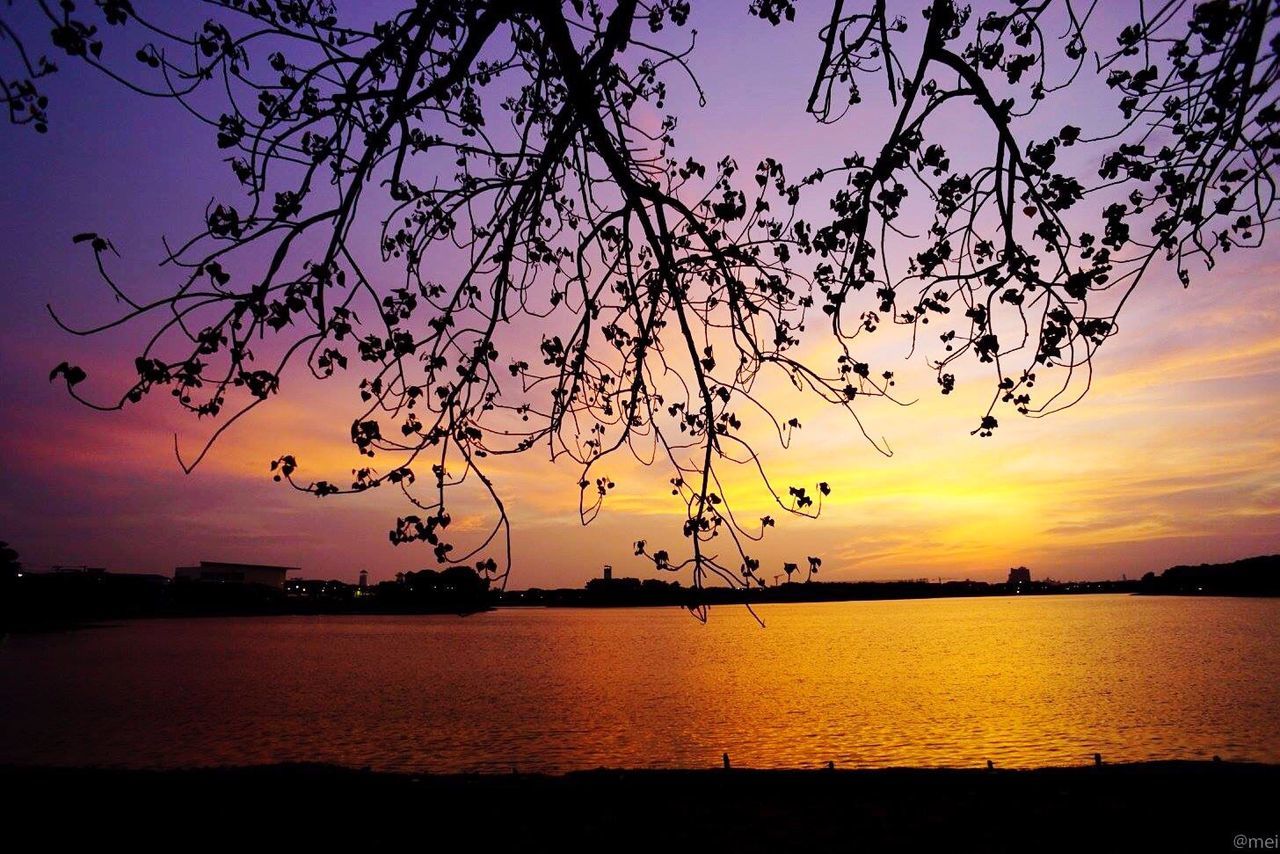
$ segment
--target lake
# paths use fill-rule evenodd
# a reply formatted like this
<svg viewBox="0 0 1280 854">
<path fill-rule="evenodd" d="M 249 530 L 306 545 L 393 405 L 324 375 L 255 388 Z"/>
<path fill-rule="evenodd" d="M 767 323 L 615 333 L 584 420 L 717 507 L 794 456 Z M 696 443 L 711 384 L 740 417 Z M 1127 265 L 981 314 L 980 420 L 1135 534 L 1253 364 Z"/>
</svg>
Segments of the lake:
<svg viewBox="0 0 1280 854">
<path fill-rule="evenodd" d="M 508 609 L 474 616 L 226 618 L 142 621 L 65 633 L 12 637 L 0 651 L 0 763 L 169 767 L 306 761 L 413 771 L 560 771 L 596 767 L 703 767 L 717 765 L 726 750 L 736 765 L 766 767 L 982 766 L 1025 767 L 1089 763 L 1095 750 L 1111 761 L 1209 757 L 1280 762 L 1280 600 L 1098 595 L 767 605 L 760 608 L 764 629 L 741 607 L 715 607 L 706 626 L 679 609 L 570 610 Z"/>
</svg>

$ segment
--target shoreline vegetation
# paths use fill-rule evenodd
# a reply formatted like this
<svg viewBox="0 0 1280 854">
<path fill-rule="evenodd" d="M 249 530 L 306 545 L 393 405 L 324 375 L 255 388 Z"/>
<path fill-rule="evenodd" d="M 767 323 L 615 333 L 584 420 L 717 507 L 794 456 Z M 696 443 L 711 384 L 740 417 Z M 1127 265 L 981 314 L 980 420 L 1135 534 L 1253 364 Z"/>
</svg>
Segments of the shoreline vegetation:
<svg viewBox="0 0 1280 854">
<path fill-rule="evenodd" d="M 100 768 L 0 767 L 0 782 L 13 813 L 27 819 L 76 803 L 77 821 L 57 835 L 85 833 L 97 844 L 119 832 L 131 839 L 187 839 L 193 827 L 223 839 L 277 834 L 291 840 L 350 834 L 367 842 L 412 833 L 422 841 L 460 834 L 476 843 L 516 842 L 522 851 L 583 844 L 617 847 L 711 845 L 713 851 L 894 850 L 1016 851 L 1035 850 L 1231 850 L 1238 835 L 1268 839 L 1277 833 L 1274 793 L 1280 789 L 1280 765 L 1211 761 L 1168 761 L 1013 770 L 922 768 L 786 770 L 720 769 L 575 771 L 559 775 L 517 773 L 436 775 L 363 770 L 327 765 L 284 765 L 173 770 L 131 770 Z M 231 792 L 238 805 L 270 804 L 270 823 L 253 809 L 228 809 Z"/>
<path fill-rule="evenodd" d="M 1008 582 L 904 580 L 900 581 L 824 582 L 810 580 L 747 588 L 709 587 L 698 589 L 656 579 L 602 577 L 589 580 L 582 588 L 495 591 L 474 569 L 462 566 L 407 573 L 367 588 L 336 581 L 290 580 L 283 590 L 259 584 L 202 582 L 149 575 L 88 570 L 47 573 L 17 573 L 7 580 L 0 629 L 18 632 L 55 630 L 118 620 L 158 617 L 320 615 L 470 614 L 508 607 L 614 608 L 623 607 L 669 607 L 696 608 L 708 606 L 1004 596 L 1117 594 L 1280 597 L 1280 554 L 1211 565 L 1177 566 L 1133 580 L 1073 581 L 1031 580 L 1025 567 L 1012 570 Z"/>
</svg>

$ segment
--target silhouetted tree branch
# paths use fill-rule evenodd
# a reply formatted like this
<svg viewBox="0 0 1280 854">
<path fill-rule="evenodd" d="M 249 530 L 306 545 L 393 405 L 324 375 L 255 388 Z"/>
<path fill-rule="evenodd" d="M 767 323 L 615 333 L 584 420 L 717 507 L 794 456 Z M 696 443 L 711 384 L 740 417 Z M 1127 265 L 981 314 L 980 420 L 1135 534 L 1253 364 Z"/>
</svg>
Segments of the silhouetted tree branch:
<svg viewBox="0 0 1280 854">
<path fill-rule="evenodd" d="M 743 423 L 765 424 L 785 447 L 801 423 L 774 411 L 754 390 L 767 371 L 845 411 L 868 441 L 854 404 L 865 398 L 893 398 L 894 371 L 872 367 L 857 348 L 887 321 L 939 336 L 940 356 L 927 356 L 946 395 L 962 357 L 991 365 L 994 395 L 973 432 L 990 436 L 1000 404 L 1037 417 L 1074 404 L 1089 386 L 1093 354 L 1116 330 L 1120 308 L 1154 261 L 1168 261 L 1186 284 L 1191 262 L 1262 242 L 1275 199 L 1276 4 L 1259 0 L 1134 4 L 1135 20 L 1102 49 L 1089 45 L 1097 5 L 1045 0 L 980 14 L 945 0 L 916 4 L 834 0 L 808 105 L 817 122 L 836 123 L 862 101 L 864 87 L 882 86 L 895 117 L 879 148 L 793 179 L 773 157 L 743 171 L 730 155 L 711 166 L 677 154 L 672 115 L 655 128 L 646 116 L 664 110 L 671 77 L 697 86 L 687 0 L 415 2 L 389 21 L 357 24 L 358 11 L 320 0 L 220 0 L 211 19 L 189 33 L 168 30 L 126 0 L 35 3 L 55 49 L 142 93 L 176 99 L 211 129 L 243 189 L 243 199 L 210 201 L 203 231 L 167 251 L 174 291 L 157 301 L 134 301 L 110 273 L 108 238 L 81 234 L 123 313 L 103 324 L 76 335 L 149 322 L 134 382 L 118 399 L 97 404 L 79 393 L 85 371 L 65 363 L 54 370 L 78 400 L 112 410 L 166 388 L 184 409 L 221 420 L 209 443 L 182 465 L 190 471 L 231 423 L 277 394 L 290 367 L 323 379 L 350 370 L 367 406 L 352 419 L 351 440 L 372 462 L 344 484 L 304 479 L 292 454 L 271 463 L 276 477 L 319 497 L 392 486 L 415 506 L 391 531 L 392 542 L 426 541 L 442 564 L 468 561 L 502 579 L 511 565 L 506 507 L 487 469 L 490 459 L 535 450 L 578 466 L 582 522 L 593 520 L 615 484 L 603 468 L 618 451 L 670 466 L 672 491 L 686 506 L 682 555 L 635 544 L 658 568 L 736 584 L 766 583 L 750 550 L 775 520 L 735 517 L 722 475 L 732 466 L 753 470 L 783 513 L 818 516 L 828 484 L 774 485 Z M 50 119 L 36 85 L 54 66 L 32 56 L 6 8 L 0 39 L 18 73 L 3 84 L 12 122 L 44 128 Z M 1103 75 L 1119 106 L 1096 111 L 1100 127 L 1032 136 L 1037 109 L 1087 75 Z M 464 555 L 447 539 L 449 494 L 470 479 L 492 500 L 494 528 Z M 830 365 L 796 355 L 814 304 L 828 319 L 838 351 Z M 991 140 L 976 160 L 950 152 L 946 124 L 960 121 Z M 790 0 L 751 0 L 747 12 L 777 27 L 795 18 Z M 1098 151 L 1097 176 L 1056 171 L 1064 148 Z M 359 241 L 360 225 L 380 222 L 379 253 Z M 827 203 L 823 217 L 801 216 L 802 198 Z"/>
</svg>

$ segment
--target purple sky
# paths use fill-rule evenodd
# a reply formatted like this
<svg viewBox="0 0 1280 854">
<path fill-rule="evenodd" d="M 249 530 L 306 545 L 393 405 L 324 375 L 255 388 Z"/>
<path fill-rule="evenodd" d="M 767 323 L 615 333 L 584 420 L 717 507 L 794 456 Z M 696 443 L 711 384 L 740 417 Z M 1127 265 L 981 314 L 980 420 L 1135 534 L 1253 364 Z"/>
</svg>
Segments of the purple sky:
<svg viewBox="0 0 1280 854">
<path fill-rule="evenodd" d="M 71 235 L 87 229 L 109 235 L 123 255 L 116 269 L 137 293 L 162 292 L 168 280 L 158 268 L 162 236 L 181 239 L 198 229 L 206 201 L 233 189 L 212 134 L 173 104 L 141 98 L 66 62 L 47 86 L 53 124 L 45 137 L 17 128 L 0 128 L 0 151 L 10 168 L 0 204 L 0 311 L 0 532 L 32 566 L 87 563 L 117 570 L 162 571 L 203 558 L 301 564 L 305 575 L 352 579 L 364 567 L 377 579 L 433 563 L 429 551 L 389 545 L 385 530 L 403 508 L 391 493 L 321 501 L 271 483 L 266 464 L 292 450 L 338 478 L 358 460 L 348 439 L 355 384 L 286 380 L 284 395 L 232 431 L 197 472 L 184 476 L 173 457 L 173 433 L 193 447 L 207 429 L 157 398 L 124 413 L 98 414 L 77 406 L 46 378 L 52 366 L 66 359 L 90 369 L 89 387 L 107 395 L 129 371 L 136 340 L 128 333 L 85 342 L 59 332 L 44 311 L 49 302 L 71 321 L 98 320 L 111 312 L 111 299 L 94 277 L 91 254 L 70 244 Z M 1280 380 L 1279 249 L 1272 249 L 1235 253 L 1185 291 L 1167 269 L 1155 269 L 1126 310 L 1120 335 L 1102 349 L 1095 388 L 1079 407 L 1045 420 L 1008 419 L 992 439 L 969 435 L 987 389 L 976 387 L 942 399 L 928 370 L 903 368 L 900 383 L 917 405 L 866 409 L 863 420 L 896 451 L 892 459 L 880 457 L 837 413 L 787 399 L 806 427 L 791 451 L 767 451 L 766 463 L 781 476 L 830 481 L 835 492 L 820 521 L 784 520 L 761 552 L 766 565 L 822 554 L 826 579 L 1002 577 L 1011 564 L 1063 579 L 1132 575 L 1176 563 L 1226 560 L 1280 549 L 1280 430 L 1275 419 Z M 710 101 L 701 112 L 680 82 L 669 106 L 681 115 L 679 152 L 712 162 L 730 150 L 745 165 L 768 153 L 783 158 L 795 175 L 882 140 L 890 113 L 874 99 L 835 127 L 818 128 L 802 109 L 818 54 L 818 6 L 776 31 L 749 17 L 737 1 L 693 4 L 699 44 L 692 60 Z M 527 455 L 500 476 L 514 526 L 514 587 L 579 584 L 607 562 L 620 574 L 651 574 L 629 549 L 633 540 L 677 541 L 684 507 L 666 496 L 667 471 L 617 465 L 620 488 L 597 521 L 584 530 L 577 518 L 576 472 Z M 1108 115 L 1112 102 L 1090 81 L 1045 111 L 1048 126 Z M 947 143 L 963 155 L 985 145 L 959 125 Z M 903 353 L 902 339 L 887 338 L 884 352 Z M 1121 2 L 1106 9 L 1123 21 Z"/>
</svg>

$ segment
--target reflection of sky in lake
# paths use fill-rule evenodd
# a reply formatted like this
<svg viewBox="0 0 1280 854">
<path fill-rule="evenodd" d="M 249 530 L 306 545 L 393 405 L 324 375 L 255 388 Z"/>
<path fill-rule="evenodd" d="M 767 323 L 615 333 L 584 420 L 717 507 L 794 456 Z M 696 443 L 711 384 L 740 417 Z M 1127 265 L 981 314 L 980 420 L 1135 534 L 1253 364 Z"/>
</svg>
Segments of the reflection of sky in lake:
<svg viewBox="0 0 1280 854">
<path fill-rule="evenodd" d="M 1170 759 L 1280 760 L 1280 601 L 1259 599 L 1103 596 L 1034 597 L 762 606 L 763 630 L 741 606 L 716 607 L 707 626 L 678 609 L 508 609 L 467 617 L 347 617 L 154 620 L 101 629 L 13 638 L 0 659 L 0 686 L 23 686 L 4 697 L 6 726 L 0 730 L 0 763 L 155 766 L 230 765 L 300 761 L 432 771 L 551 771 L 598 767 L 710 767 L 727 751 L 738 767 L 904 766 L 982 767 L 989 758 L 1002 767 L 1089 764 L 1097 751 L 1109 762 Z"/>
</svg>

